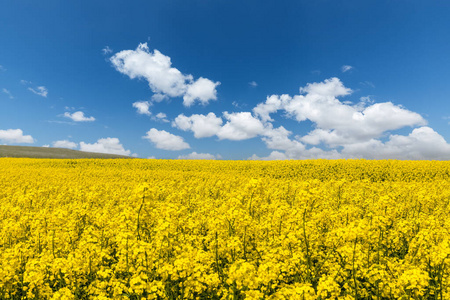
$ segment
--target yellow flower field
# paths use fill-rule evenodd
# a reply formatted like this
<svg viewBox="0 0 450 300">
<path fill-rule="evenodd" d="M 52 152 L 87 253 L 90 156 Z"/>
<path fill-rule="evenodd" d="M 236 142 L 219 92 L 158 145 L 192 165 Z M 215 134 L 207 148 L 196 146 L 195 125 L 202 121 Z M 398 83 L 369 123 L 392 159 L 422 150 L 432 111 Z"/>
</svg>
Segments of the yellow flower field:
<svg viewBox="0 0 450 300">
<path fill-rule="evenodd" d="M 450 162 L 403 161 L 327 160 L 261 162 L 245 161 L 90 160 L 51 160 L 2 158 L 0 165 L 0 299 L 347 299 L 450 299 Z"/>
</svg>

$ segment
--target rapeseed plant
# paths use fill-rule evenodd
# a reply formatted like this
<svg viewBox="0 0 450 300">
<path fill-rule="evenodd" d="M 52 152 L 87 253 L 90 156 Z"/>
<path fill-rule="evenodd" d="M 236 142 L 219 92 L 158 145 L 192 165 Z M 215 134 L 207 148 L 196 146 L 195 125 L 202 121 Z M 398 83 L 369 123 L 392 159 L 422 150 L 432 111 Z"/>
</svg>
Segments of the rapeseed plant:
<svg viewBox="0 0 450 300">
<path fill-rule="evenodd" d="M 312 300 L 335 299 L 450 299 L 450 218 L 450 162 L 405 161 L 325 160 L 266 162 L 240 161 L 94 160 L 54 160 L 1 158 L 0 166 L 0 299 L 297 299 Z"/>
</svg>

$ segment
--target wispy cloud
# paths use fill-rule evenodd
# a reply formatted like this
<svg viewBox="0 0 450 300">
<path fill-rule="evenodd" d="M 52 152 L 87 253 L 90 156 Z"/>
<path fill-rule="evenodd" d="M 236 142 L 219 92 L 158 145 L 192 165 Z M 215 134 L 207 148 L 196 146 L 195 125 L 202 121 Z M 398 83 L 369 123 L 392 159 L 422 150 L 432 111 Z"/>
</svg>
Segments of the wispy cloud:
<svg viewBox="0 0 450 300">
<path fill-rule="evenodd" d="M 6 96 L 7 94 L 10 99 L 14 99 L 14 98 L 10 91 L 5 88 L 3 88 L 2 91 L 4 94 L 5 92 Z"/>
<path fill-rule="evenodd" d="M 46 87 L 44 86 L 39 86 L 35 88 L 28 87 L 30 88 L 27 89 L 34 93 L 38 95 L 43 97 L 47 97 L 48 93 L 48 91 Z"/>
<path fill-rule="evenodd" d="M 49 123 L 63 124 L 72 125 L 76 125 L 76 123 L 68 121 L 51 120 L 50 120 L 45 121 Z"/>
<path fill-rule="evenodd" d="M 6 71 L 6 67 L 5 69 L 1 64 L 0 66 L 0 71 Z"/>
<path fill-rule="evenodd" d="M 170 122 L 167 118 L 167 115 L 164 113 L 161 112 L 157 114 L 156 113 L 155 120 L 160 121 L 165 123 L 169 123 Z"/>
<path fill-rule="evenodd" d="M 253 81 L 252 81 L 248 83 L 251 87 L 255 87 L 254 88 L 258 86 L 257 82 Z"/>
<path fill-rule="evenodd" d="M 349 71 L 353 69 L 353 66 L 348 65 L 344 65 L 341 67 L 341 71 L 344 73 Z"/>
<path fill-rule="evenodd" d="M 107 55 L 113 52 L 113 50 L 108 46 L 106 46 L 106 47 L 102 49 L 102 53 L 105 55 Z"/>
<path fill-rule="evenodd" d="M 363 86 L 372 87 L 370 88 L 375 88 L 375 85 L 370 81 L 365 81 L 358 83 Z"/>
</svg>

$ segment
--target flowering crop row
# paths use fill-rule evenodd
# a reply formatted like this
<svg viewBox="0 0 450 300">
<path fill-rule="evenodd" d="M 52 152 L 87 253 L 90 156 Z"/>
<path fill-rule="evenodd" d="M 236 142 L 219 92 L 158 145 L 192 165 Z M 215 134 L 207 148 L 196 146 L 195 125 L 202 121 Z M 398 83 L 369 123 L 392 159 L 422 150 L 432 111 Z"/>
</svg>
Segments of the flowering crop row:
<svg viewBox="0 0 450 300">
<path fill-rule="evenodd" d="M 437 162 L 338 160 L 291 161 L 279 162 L 227 161 L 108 160 L 51 160 L 2 158 L 0 165 L 0 299 L 317 299 L 450 299 L 450 206 L 450 162 Z"/>
</svg>

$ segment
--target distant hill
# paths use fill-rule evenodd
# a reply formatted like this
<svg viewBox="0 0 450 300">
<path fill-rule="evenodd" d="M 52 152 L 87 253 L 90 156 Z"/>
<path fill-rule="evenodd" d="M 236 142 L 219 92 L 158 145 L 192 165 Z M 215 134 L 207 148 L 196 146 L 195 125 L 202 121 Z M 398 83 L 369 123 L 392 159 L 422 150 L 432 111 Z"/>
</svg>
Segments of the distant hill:
<svg viewBox="0 0 450 300">
<path fill-rule="evenodd" d="M 21 146 L 8 146 L 0 145 L 0 157 L 6 157 L 29 158 L 49 158 L 70 159 L 93 158 L 104 158 L 108 159 L 115 158 L 132 158 L 127 156 L 100 153 L 86 152 L 62 148 L 56 148 Z"/>
</svg>

